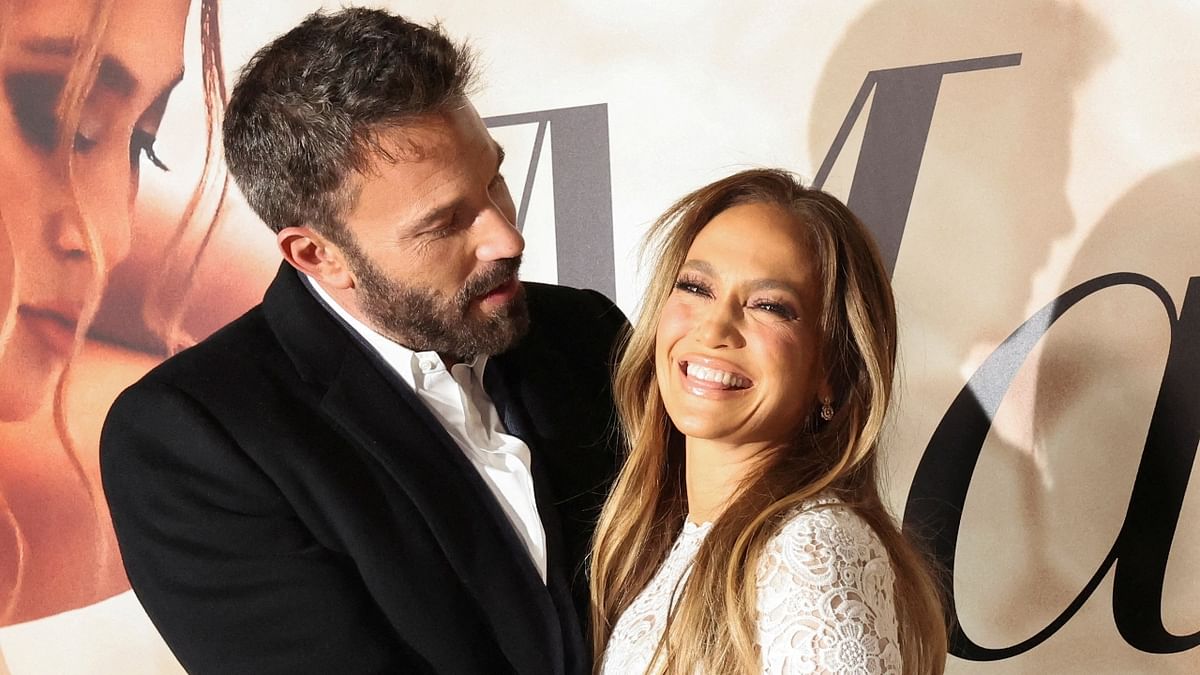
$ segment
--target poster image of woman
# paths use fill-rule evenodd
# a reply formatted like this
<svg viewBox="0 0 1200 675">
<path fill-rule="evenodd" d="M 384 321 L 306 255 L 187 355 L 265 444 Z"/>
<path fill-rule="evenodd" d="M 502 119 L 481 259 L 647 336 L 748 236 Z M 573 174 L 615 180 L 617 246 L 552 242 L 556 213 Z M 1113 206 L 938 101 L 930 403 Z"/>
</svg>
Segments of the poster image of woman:
<svg viewBox="0 0 1200 675">
<path fill-rule="evenodd" d="M 0 626 L 18 624 L 84 607 L 128 590 L 99 483 L 96 436 L 108 406 L 119 390 L 180 344 L 177 322 L 183 308 L 163 310 L 162 298 L 149 291 L 135 313 L 108 322 L 162 335 L 160 353 L 97 337 L 95 328 L 111 274 L 139 244 L 131 235 L 141 173 L 167 171 L 169 158 L 159 157 L 154 143 L 169 100 L 184 74 L 185 29 L 193 0 L 4 0 L 0 2 Z M 225 185 L 219 153 L 211 131 L 219 119 L 223 97 L 216 0 L 198 0 L 205 108 L 210 130 L 202 175 L 187 208 L 176 215 L 163 238 L 177 244 L 198 231 L 206 239 L 214 214 L 200 205 L 219 201 Z M 145 288 L 171 291 L 187 284 L 197 251 L 190 249 L 186 265 L 168 254 Z"/>
</svg>

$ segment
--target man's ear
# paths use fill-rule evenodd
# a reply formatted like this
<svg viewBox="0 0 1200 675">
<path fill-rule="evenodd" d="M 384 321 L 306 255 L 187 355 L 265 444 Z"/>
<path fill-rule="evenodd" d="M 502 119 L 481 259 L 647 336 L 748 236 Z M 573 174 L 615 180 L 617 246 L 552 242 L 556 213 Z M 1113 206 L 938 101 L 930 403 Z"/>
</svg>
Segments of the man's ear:
<svg viewBox="0 0 1200 675">
<path fill-rule="evenodd" d="M 285 227 L 277 233 L 277 243 L 285 260 L 299 271 L 322 283 L 326 287 L 340 289 L 353 288 L 355 284 L 344 255 L 340 248 L 328 241 L 324 236 L 307 226 Z"/>
</svg>

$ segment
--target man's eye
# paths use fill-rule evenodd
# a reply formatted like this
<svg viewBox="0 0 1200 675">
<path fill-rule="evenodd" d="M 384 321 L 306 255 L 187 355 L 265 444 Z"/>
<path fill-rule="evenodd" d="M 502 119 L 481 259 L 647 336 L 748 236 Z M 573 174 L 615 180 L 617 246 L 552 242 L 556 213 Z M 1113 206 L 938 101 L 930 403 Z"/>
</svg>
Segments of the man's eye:
<svg viewBox="0 0 1200 675">
<path fill-rule="evenodd" d="M 456 213 L 424 232 L 424 236 L 428 239 L 435 240 L 444 238 L 450 236 L 463 229 L 466 225 L 462 222 L 464 219 Z"/>
<path fill-rule="evenodd" d="M 58 144 L 59 122 L 56 109 L 65 80 L 64 76 L 47 73 L 15 73 L 5 77 L 4 81 L 5 93 L 8 99 L 18 130 L 25 141 L 36 148 L 46 152 L 52 152 Z"/>
</svg>

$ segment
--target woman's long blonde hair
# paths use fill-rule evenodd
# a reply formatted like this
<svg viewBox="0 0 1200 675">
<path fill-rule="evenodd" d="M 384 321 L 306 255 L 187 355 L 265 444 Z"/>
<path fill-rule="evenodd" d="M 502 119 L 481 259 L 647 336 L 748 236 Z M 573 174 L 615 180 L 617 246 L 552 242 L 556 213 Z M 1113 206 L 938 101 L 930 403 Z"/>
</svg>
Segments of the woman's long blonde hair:
<svg viewBox="0 0 1200 675">
<path fill-rule="evenodd" d="M 761 673 L 756 640 L 756 568 L 763 549 L 791 512 L 819 492 L 830 491 L 863 518 L 886 546 L 896 577 L 894 594 L 905 673 L 941 673 L 945 665 L 946 631 L 940 598 L 925 561 L 901 533 L 880 498 L 877 482 L 877 445 L 891 394 L 896 350 L 896 316 L 889 281 L 871 237 L 861 222 L 836 197 L 805 187 L 787 171 L 764 169 L 741 172 L 699 189 L 676 202 L 650 229 L 644 253 L 651 253 L 655 262 L 649 288 L 615 376 L 616 406 L 630 452 L 600 518 L 593 549 L 591 582 L 593 637 L 598 657 L 604 652 L 615 623 L 661 566 L 687 514 L 682 435 L 671 425 L 656 383 L 654 361 L 657 320 L 696 234 L 719 213 L 737 204 L 762 203 L 780 206 L 795 216 L 797 226 L 806 228 L 823 285 L 820 327 L 821 355 L 838 410 L 830 422 L 818 423 L 815 413 L 783 448 L 759 464 L 712 526 L 697 554 L 654 659 L 664 673 Z"/>
</svg>

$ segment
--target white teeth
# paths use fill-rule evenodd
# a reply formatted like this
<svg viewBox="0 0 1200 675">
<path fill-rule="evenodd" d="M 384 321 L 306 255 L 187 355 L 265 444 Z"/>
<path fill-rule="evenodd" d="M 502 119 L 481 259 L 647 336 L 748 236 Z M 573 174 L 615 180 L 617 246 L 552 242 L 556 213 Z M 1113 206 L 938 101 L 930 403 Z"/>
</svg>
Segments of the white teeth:
<svg viewBox="0 0 1200 675">
<path fill-rule="evenodd" d="M 733 388 L 747 388 L 750 384 L 749 380 L 745 378 L 732 373 L 715 369 L 705 367 L 692 363 L 688 363 L 686 369 L 687 376 L 697 379 L 721 384 L 726 387 Z"/>
</svg>

